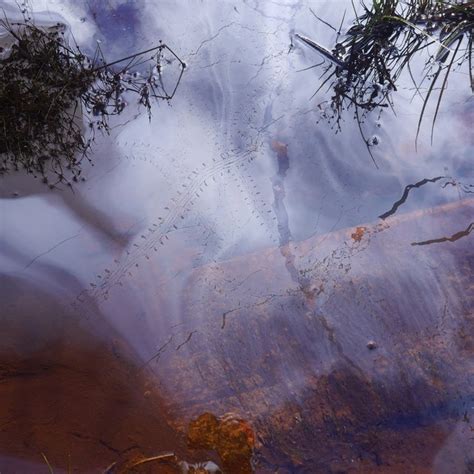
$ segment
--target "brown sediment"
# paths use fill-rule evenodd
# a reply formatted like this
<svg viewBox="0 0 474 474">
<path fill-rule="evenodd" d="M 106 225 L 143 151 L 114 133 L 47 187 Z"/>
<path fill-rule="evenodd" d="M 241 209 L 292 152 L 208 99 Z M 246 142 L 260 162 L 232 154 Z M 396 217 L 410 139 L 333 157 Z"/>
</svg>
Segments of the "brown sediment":
<svg viewBox="0 0 474 474">
<path fill-rule="evenodd" d="M 227 472 L 285 472 L 320 473 L 333 472 L 432 473 L 434 463 L 457 424 L 472 428 L 474 329 L 474 256 L 469 237 L 433 246 L 410 246 L 411 242 L 439 227 L 449 231 L 471 221 L 474 204 L 470 199 L 426 211 L 389 217 L 384 221 L 292 243 L 296 271 L 302 272 L 313 292 L 302 291 L 285 269 L 285 262 L 278 247 L 195 270 L 184 293 L 182 334 L 165 334 L 174 340 L 145 365 L 117 332 L 107 324 L 97 308 L 90 307 L 96 319 L 82 320 L 64 306 L 53 292 L 16 277 L 1 277 L 0 294 L 2 305 L 0 349 L 0 469 L 6 473 L 16 473 L 19 460 L 33 462 L 37 469 L 48 469 L 40 453 L 44 453 L 53 468 L 67 469 L 69 462 L 73 472 L 143 472 L 176 472 L 178 460 L 213 460 Z M 376 348 L 369 350 L 367 344 L 373 340 Z"/>
<path fill-rule="evenodd" d="M 53 468 L 67 470 L 69 465 L 72 472 L 102 472 L 113 462 L 160 454 L 169 451 L 181 452 L 185 442 L 169 427 L 169 417 L 154 383 L 141 374 L 136 375 L 137 357 L 123 340 L 102 318 L 100 313 L 96 308 L 94 321 L 89 327 L 53 295 L 26 280 L 2 276 L 0 288 L 2 307 L 0 341 L 0 467 L 1 473 L 44 472 L 46 467 L 41 452 L 45 455 Z M 35 467 L 25 469 L 21 463 L 26 461 Z"/>
<path fill-rule="evenodd" d="M 433 472 L 433 465 L 456 426 L 471 417 L 474 383 L 473 349 L 474 345 L 474 254 L 468 238 L 432 246 L 412 247 L 412 241 L 437 229 L 457 230 L 473 219 L 474 199 L 468 199 L 436 208 L 388 217 L 383 223 L 369 224 L 290 244 L 295 257 L 295 267 L 317 291 L 311 298 L 289 276 L 279 249 L 272 249 L 196 270 L 189 283 L 185 313 L 199 322 L 199 332 L 178 359 L 170 352 L 162 356 L 157 372 L 168 378 L 174 372 L 176 385 L 186 395 L 167 399 L 168 406 L 180 415 L 175 421 L 178 427 L 203 412 L 219 414 L 233 410 L 251 422 L 256 432 L 256 472 Z M 374 340 L 375 350 L 369 350 L 367 343 Z M 227 315 L 226 324 L 222 326 L 222 313 Z M 192 299 L 193 290 L 199 293 L 199 298 Z M 466 463 L 473 461 L 466 453 Z M 240 287 L 234 283 L 246 280 Z"/>
</svg>

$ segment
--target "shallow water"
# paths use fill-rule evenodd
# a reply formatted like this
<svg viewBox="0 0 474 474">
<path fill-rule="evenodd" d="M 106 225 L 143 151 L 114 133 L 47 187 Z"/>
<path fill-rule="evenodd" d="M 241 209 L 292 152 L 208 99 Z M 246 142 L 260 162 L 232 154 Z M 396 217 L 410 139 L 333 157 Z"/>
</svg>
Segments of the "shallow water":
<svg viewBox="0 0 474 474">
<path fill-rule="evenodd" d="M 466 86 L 465 69 L 454 74 L 437 122 L 433 145 L 427 120 L 416 152 L 414 142 L 420 104 L 407 81 L 396 95 L 396 112 L 364 123 L 367 136 L 378 135 L 380 143 L 373 150 L 377 168 L 366 151 L 356 123 L 348 116 L 339 134 L 321 119 L 318 105 L 329 96 L 323 92 L 311 98 L 319 83 L 319 68 L 300 71 L 320 61 L 320 57 L 292 37 L 296 31 L 331 47 L 336 34 L 313 16 L 309 8 L 332 24 L 339 24 L 345 8 L 349 25 L 351 2 L 257 1 L 223 2 L 111 1 L 72 2 L 39 0 L 32 6 L 44 16 L 62 14 L 80 45 L 91 50 L 98 39 L 110 60 L 165 41 L 188 66 L 171 104 L 158 103 L 150 123 L 145 115 L 117 120 L 111 136 L 97 140 L 93 168 L 85 170 L 88 179 L 71 190 L 50 190 L 21 176 L 1 177 L 0 242 L 2 331 L 0 369 L 0 471 L 5 472 L 48 472 L 42 452 L 56 472 L 98 472 L 139 457 L 174 453 L 177 460 L 144 466 L 155 472 L 176 472 L 178 462 L 213 462 L 231 472 L 340 472 L 471 472 L 473 465 L 473 256 L 471 228 L 474 220 L 473 181 L 472 99 Z M 440 176 L 444 178 L 412 188 L 392 216 L 380 220 L 402 197 L 406 186 Z M 164 71 L 171 84 L 178 73 L 176 61 Z M 209 412 L 216 417 L 197 418 Z"/>
</svg>

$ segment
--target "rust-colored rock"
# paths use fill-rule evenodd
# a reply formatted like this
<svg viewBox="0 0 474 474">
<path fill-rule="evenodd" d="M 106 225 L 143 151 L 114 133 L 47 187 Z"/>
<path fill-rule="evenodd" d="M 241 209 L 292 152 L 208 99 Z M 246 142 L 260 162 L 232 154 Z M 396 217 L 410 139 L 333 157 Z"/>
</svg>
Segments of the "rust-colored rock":
<svg viewBox="0 0 474 474">
<path fill-rule="evenodd" d="M 210 450 L 215 449 L 218 444 L 219 436 L 220 422 L 217 417 L 210 413 L 204 413 L 194 420 L 190 422 L 187 437 L 189 447 L 195 449 L 201 449 Z"/>
<path fill-rule="evenodd" d="M 253 431 L 248 422 L 232 414 L 228 414 L 220 418 L 215 417 L 212 413 L 205 413 L 190 422 L 188 433 L 188 444 L 190 448 L 212 450 L 216 451 L 222 462 L 223 470 L 227 473 L 244 474 L 253 472 L 251 463 L 255 442 Z"/>
</svg>

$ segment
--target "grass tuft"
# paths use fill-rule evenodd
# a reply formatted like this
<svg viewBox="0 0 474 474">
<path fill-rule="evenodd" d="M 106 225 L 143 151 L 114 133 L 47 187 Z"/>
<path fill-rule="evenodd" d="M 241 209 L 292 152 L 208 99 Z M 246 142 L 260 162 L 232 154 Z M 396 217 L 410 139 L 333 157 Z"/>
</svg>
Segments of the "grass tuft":
<svg viewBox="0 0 474 474">
<path fill-rule="evenodd" d="M 418 124 L 417 139 L 428 101 L 439 80 L 442 84 L 432 125 L 432 133 L 448 78 L 455 64 L 461 64 L 467 61 L 469 69 L 470 86 L 474 92 L 472 65 L 472 35 L 474 27 L 474 1 L 451 1 L 429 0 L 414 1 L 388 0 L 373 0 L 371 7 L 362 1 L 362 13 L 357 14 L 352 27 L 337 42 L 333 50 L 329 51 L 314 41 L 298 35 L 300 39 L 326 59 L 326 65 L 322 78 L 322 86 L 328 82 L 333 95 L 324 110 L 324 117 L 330 122 L 334 121 L 340 131 L 343 112 L 355 108 L 354 115 L 360 125 L 367 114 L 375 110 L 381 111 L 387 108 L 393 108 L 392 95 L 397 89 L 397 82 L 403 71 L 408 70 L 417 94 L 421 95 L 421 85 L 426 78 L 431 81 L 427 94 L 423 98 L 423 105 Z M 417 81 L 413 76 L 410 66 L 412 59 L 428 50 L 431 45 L 436 46 L 436 52 L 428 55 L 425 61 L 424 77 Z M 368 150 L 371 145 L 364 136 Z"/>
</svg>

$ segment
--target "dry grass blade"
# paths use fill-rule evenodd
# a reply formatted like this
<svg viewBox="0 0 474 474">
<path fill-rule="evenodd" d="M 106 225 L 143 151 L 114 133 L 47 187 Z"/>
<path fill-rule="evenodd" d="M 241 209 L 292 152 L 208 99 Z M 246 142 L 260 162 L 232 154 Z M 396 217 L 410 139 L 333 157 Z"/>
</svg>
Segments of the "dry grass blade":
<svg viewBox="0 0 474 474">
<path fill-rule="evenodd" d="M 54 474 L 53 468 L 52 467 L 49 461 L 44 453 L 41 453 L 42 456 L 48 468 L 50 474 Z"/>
<path fill-rule="evenodd" d="M 178 467 L 179 460 L 173 451 L 159 455 L 147 457 L 141 456 L 114 462 L 105 469 L 104 474 L 125 474 L 134 472 L 138 472 L 137 469 L 146 464 L 156 463 L 158 465 L 163 465 Z"/>
<path fill-rule="evenodd" d="M 172 453 L 168 453 L 162 455 L 154 456 L 142 459 L 131 464 L 129 467 L 132 468 L 148 463 L 165 461 L 176 460 L 176 456 Z"/>
</svg>

